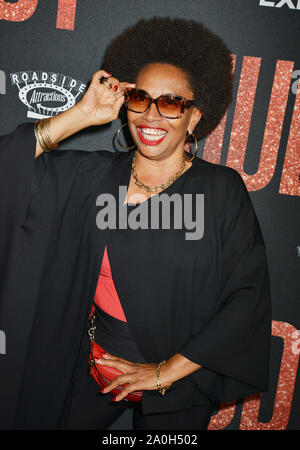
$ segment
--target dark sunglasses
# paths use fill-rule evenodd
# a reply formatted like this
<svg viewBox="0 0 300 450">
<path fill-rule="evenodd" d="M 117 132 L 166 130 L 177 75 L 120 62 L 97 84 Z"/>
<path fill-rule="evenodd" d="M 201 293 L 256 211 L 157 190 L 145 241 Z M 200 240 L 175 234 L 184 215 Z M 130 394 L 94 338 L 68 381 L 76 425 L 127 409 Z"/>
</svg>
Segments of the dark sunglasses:
<svg viewBox="0 0 300 450">
<path fill-rule="evenodd" d="M 140 113 L 145 113 L 153 102 L 155 104 L 158 111 L 161 116 L 170 119 L 176 119 L 181 117 L 185 109 L 190 107 L 195 104 L 193 100 L 188 100 L 183 97 L 170 94 L 164 94 L 155 99 L 154 99 L 145 91 L 141 89 L 131 88 L 126 88 L 124 91 L 124 104 L 127 109 L 133 112 Z"/>
</svg>

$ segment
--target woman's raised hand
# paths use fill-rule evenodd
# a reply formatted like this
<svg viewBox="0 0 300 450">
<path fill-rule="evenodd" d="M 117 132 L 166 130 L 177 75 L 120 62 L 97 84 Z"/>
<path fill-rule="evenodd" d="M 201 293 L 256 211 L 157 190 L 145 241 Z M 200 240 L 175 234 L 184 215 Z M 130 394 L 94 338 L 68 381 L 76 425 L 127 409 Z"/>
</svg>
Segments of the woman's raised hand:
<svg viewBox="0 0 300 450">
<path fill-rule="evenodd" d="M 76 107 L 84 114 L 87 121 L 90 125 L 99 125 L 107 123 L 117 119 L 119 114 L 120 109 L 124 102 L 124 90 L 128 87 L 135 87 L 135 83 L 121 82 L 103 69 L 94 73 L 92 79 L 91 84 L 81 100 L 77 103 Z M 104 83 L 100 83 L 101 77 L 106 77 L 109 79 Z"/>
<path fill-rule="evenodd" d="M 50 136 L 53 144 L 58 143 L 73 134 L 87 127 L 94 125 L 101 125 L 112 121 L 118 118 L 119 112 L 121 107 L 124 102 L 124 90 L 128 87 L 135 87 L 135 83 L 121 82 L 116 78 L 112 76 L 102 69 L 93 74 L 91 84 L 81 100 L 72 107 L 50 118 Z M 36 139 L 36 158 L 42 154 L 43 150 Z M 100 83 L 100 77 L 109 77 L 107 83 Z"/>
</svg>

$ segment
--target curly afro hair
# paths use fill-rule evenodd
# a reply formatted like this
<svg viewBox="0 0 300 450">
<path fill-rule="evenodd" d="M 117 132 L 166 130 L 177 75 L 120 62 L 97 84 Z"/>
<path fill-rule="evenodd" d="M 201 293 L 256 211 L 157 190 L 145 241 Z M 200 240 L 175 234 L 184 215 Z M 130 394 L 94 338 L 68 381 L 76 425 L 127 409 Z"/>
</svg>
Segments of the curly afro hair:
<svg viewBox="0 0 300 450">
<path fill-rule="evenodd" d="M 200 23 L 195 21 L 176 18 L 154 16 L 149 19 L 142 18 L 135 24 L 127 28 L 111 41 L 105 53 L 102 66 L 121 81 L 135 82 L 138 74 L 143 67 L 151 63 L 169 63 L 183 70 L 187 75 L 196 105 L 201 111 L 203 115 L 193 131 L 196 137 L 200 139 L 212 132 L 220 122 L 226 111 L 232 99 L 233 76 L 231 53 L 221 38 L 216 35 Z"/>
</svg>

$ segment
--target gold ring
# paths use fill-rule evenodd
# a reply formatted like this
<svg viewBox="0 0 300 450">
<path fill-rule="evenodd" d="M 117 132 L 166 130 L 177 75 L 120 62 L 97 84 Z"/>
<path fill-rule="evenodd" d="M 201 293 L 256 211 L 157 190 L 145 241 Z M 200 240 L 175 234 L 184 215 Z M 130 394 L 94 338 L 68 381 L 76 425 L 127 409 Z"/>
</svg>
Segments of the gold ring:
<svg viewBox="0 0 300 450">
<path fill-rule="evenodd" d="M 101 77 L 99 81 L 101 85 L 102 84 L 105 84 L 108 88 L 112 88 L 111 84 L 108 82 L 108 78 L 110 77 L 103 77 L 105 76 Z"/>
<path fill-rule="evenodd" d="M 110 89 L 112 88 L 111 84 L 106 80 L 104 80 L 103 83 L 104 84 Z"/>
</svg>

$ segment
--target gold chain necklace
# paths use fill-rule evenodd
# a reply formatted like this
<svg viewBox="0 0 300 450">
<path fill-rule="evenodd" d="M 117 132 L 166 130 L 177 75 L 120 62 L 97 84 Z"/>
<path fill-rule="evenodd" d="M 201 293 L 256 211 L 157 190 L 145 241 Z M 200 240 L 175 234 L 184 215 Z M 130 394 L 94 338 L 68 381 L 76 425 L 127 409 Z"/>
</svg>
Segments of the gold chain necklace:
<svg viewBox="0 0 300 450">
<path fill-rule="evenodd" d="M 135 180 L 135 184 L 139 187 L 147 191 L 148 192 L 155 192 L 159 190 L 164 189 L 171 185 L 182 173 L 186 166 L 186 162 L 183 154 L 183 162 L 180 170 L 165 183 L 152 187 L 148 186 L 144 184 L 140 181 L 138 180 L 136 170 L 136 164 L 137 152 L 135 152 L 132 162 L 132 167 L 131 171 L 132 175 Z"/>
</svg>

